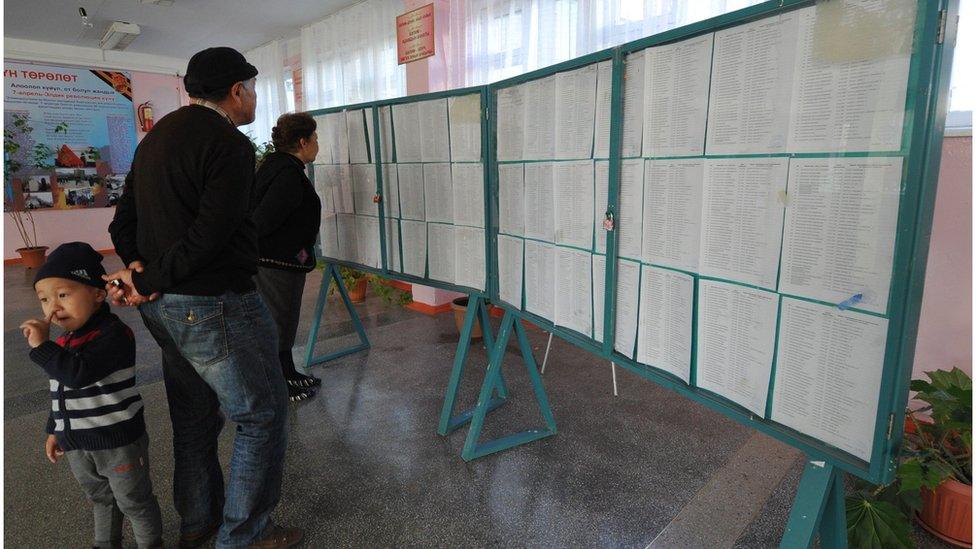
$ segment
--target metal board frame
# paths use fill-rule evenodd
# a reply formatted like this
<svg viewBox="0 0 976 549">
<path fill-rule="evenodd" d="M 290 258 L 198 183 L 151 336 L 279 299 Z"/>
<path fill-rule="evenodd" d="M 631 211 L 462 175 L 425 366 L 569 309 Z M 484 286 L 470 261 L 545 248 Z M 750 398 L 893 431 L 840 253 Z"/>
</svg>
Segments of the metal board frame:
<svg viewBox="0 0 976 549">
<path fill-rule="evenodd" d="M 611 361 L 634 373 L 805 452 L 813 460 L 819 460 L 877 484 L 890 482 L 895 470 L 915 346 L 944 125 L 954 30 L 946 31 L 944 43 L 939 40 L 941 22 L 947 19 L 951 28 L 958 12 L 958 0 L 918 0 L 908 83 L 901 150 L 878 153 L 792 153 L 728 156 L 811 158 L 883 156 L 901 156 L 904 160 L 889 303 L 886 316 L 889 320 L 881 387 L 870 463 L 809 436 L 759 416 L 722 397 L 689 384 L 668 373 L 643 365 L 614 351 L 617 242 L 615 230 L 607 233 L 603 344 L 499 300 L 497 253 L 498 227 L 498 180 L 495 123 L 490 124 L 490 171 L 486 195 L 491 197 L 489 292 L 494 303 L 602 359 Z M 502 89 L 609 59 L 613 59 L 608 212 L 618 211 L 621 153 L 623 60 L 628 53 L 701 35 L 815 4 L 813 0 L 773 0 L 488 85 L 489 121 L 497 120 L 497 92 Z M 696 301 L 700 275 L 694 274 Z M 693 338 L 692 366 L 694 370 L 696 342 Z M 697 335 L 693 324 L 692 337 Z"/>
</svg>

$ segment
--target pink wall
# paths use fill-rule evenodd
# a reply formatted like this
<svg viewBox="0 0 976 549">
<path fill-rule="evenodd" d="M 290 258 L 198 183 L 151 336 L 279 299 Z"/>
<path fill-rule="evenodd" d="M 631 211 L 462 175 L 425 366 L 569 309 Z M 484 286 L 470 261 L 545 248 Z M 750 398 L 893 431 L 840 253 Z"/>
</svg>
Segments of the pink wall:
<svg viewBox="0 0 976 549">
<path fill-rule="evenodd" d="M 950 369 L 955 365 L 972 375 L 972 136 L 962 137 L 946 137 L 943 143 L 942 158 L 926 275 L 914 365 L 914 378 L 924 377 L 921 372 L 937 369 Z"/>
<path fill-rule="evenodd" d="M 39 243 L 53 248 L 65 242 L 76 241 L 89 242 L 95 249 L 104 250 L 113 248 L 107 229 L 116 209 L 112 207 L 54 211 L 38 211 L 33 214 Z M 154 118 L 157 122 L 162 116 L 189 102 L 182 88 L 182 79 L 176 76 L 137 72 L 132 72 L 133 102 L 134 108 L 145 101 L 151 101 L 154 108 Z M 24 246 L 15 227 L 9 216 L 4 216 L 4 259 L 19 258 L 16 248 Z M 137 118 L 137 139 L 141 140 L 145 134 L 139 130 Z"/>
</svg>

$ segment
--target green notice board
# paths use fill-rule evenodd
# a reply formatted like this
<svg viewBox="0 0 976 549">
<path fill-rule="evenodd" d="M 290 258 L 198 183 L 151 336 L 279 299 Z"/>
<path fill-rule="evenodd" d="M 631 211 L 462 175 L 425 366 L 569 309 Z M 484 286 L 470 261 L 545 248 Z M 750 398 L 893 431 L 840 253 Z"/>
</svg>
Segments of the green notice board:
<svg viewBox="0 0 976 549">
<path fill-rule="evenodd" d="M 486 225 L 489 210 L 485 194 L 485 88 L 481 87 L 312 111 L 318 123 L 320 153 L 313 166 L 313 180 L 324 203 L 319 245 L 324 260 L 402 280 L 483 296 L 488 284 Z"/>
<path fill-rule="evenodd" d="M 941 143 L 952 37 L 940 30 L 943 19 L 955 20 L 949 2 L 902 0 L 769 2 L 489 85 L 490 298 L 521 316 L 599 356 L 866 479 L 882 483 L 892 478 L 911 371 Z"/>
</svg>

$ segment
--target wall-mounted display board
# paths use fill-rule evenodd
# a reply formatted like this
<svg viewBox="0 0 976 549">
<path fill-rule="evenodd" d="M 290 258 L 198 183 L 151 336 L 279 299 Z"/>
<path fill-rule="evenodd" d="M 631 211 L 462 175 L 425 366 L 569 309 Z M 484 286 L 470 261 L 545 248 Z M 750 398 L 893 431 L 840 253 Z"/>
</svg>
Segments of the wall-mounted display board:
<svg viewBox="0 0 976 549">
<path fill-rule="evenodd" d="M 790 444 L 820 460 L 879 484 L 892 480 L 911 370 L 944 120 L 949 54 L 943 50 L 948 2 L 920 0 L 836 0 L 820 2 L 787 1 L 762 4 L 490 85 L 490 297 L 494 302 L 589 351 Z"/>
<path fill-rule="evenodd" d="M 320 151 L 314 165 L 314 183 L 324 202 L 319 244 L 324 258 L 331 262 L 380 273 L 397 279 L 481 295 L 487 288 L 488 271 L 486 263 L 485 130 L 484 87 L 398 99 L 311 112 L 318 123 Z"/>
<path fill-rule="evenodd" d="M 121 195 L 125 177 L 131 164 L 136 145 L 136 129 L 130 73 L 125 72 L 4 61 L 4 211 L 19 210 L 52 209 L 56 210 L 114 206 Z"/>
</svg>

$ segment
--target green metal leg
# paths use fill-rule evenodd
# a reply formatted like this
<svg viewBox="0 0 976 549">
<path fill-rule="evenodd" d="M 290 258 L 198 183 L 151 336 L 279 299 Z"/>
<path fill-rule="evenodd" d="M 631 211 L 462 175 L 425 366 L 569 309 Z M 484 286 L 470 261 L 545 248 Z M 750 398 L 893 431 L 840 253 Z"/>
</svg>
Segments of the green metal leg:
<svg viewBox="0 0 976 549">
<path fill-rule="evenodd" d="M 329 262 L 325 270 L 314 313 L 314 318 L 307 345 L 305 363 L 306 369 L 318 364 L 333 360 L 340 357 L 367 349 L 370 345 L 367 335 L 354 306 L 349 298 L 347 290 L 336 265 Z M 345 349 L 314 357 L 314 349 L 324 312 L 330 285 L 334 281 L 360 339 L 360 343 Z"/>
<path fill-rule="evenodd" d="M 819 533 L 821 547 L 825 549 L 844 549 L 848 547 L 847 540 L 846 517 L 843 472 L 822 461 L 808 461 L 805 466 L 789 520 L 780 545 L 780 549 L 808 548 L 812 546 L 815 535 Z"/>
<path fill-rule="evenodd" d="M 480 324 L 485 345 L 490 352 L 494 348 L 490 322 L 487 311 L 487 306 L 483 298 L 469 294 L 468 305 L 456 353 L 451 375 L 442 408 L 438 429 L 439 435 L 446 435 L 470 421 L 474 409 L 472 409 L 453 415 L 460 383 L 466 364 L 471 342 L 471 335 L 476 319 Z M 508 394 L 503 377 L 499 378 L 493 389 L 497 395 L 488 402 L 491 411 L 505 402 Z"/>
<path fill-rule="evenodd" d="M 462 459 L 468 461 L 556 434 L 556 426 L 528 340 L 522 325 L 511 311 L 506 311 L 496 340 L 490 355 L 489 365 L 472 418 L 471 423 L 462 452 Z M 486 415 L 491 409 L 489 397 L 496 384 L 501 378 L 501 370 L 507 344 L 513 329 L 516 331 L 525 366 L 529 374 L 535 395 L 547 427 L 546 429 L 532 429 L 483 443 L 478 443 Z"/>
</svg>

